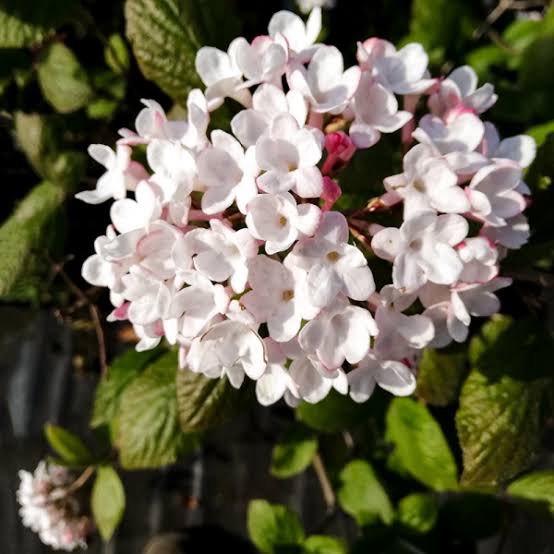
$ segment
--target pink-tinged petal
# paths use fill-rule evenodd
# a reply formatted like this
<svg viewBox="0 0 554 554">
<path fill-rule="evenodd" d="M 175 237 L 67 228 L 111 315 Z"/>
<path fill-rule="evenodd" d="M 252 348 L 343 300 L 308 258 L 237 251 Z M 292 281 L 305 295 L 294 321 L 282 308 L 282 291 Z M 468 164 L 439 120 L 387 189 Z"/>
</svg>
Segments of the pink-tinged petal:
<svg viewBox="0 0 554 554">
<path fill-rule="evenodd" d="M 255 145 L 260 136 L 267 130 L 268 122 L 264 113 L 250 109 L 243 110 L 233 117 L 231 122 L 231 126 L 233 133 L 240 141 L 245 146 Z"/>
<path fill-rule="evenodd" d="M 368 400 L 371 396 L 375 388 L 376 382 L 372 371 L 364 367 L 359 367 L 349 372 L 347 376 L 350 389 L 350 396 L 356 403 L 362 403 Z"/>
<path fill-rule="evenodd" d="M 256 381 L 256 394 L 258 402 L 265 407 L 275 403 L 282 398 L 288 388 L 290 377 L 286 371 L 279 365 L 270 363 L 267 366 L 263 375 Z"/>
<path fill-rule="evenodd" d="M 506 158 L 516 161 L 521 167 L 526 168 L 532 163 L 536 155 L 536 143 L 532 137 L 525 135 L 519 135 L 502 140 L 498 148 L 493 153 L 494 157 L 499 158 Z"/>
<path fill-rule="evenodd" d="M 418 257 L 414 254 L 410 252 L 405 253 L 403 252 L 395 258 L 393 269 L 393 283 L 396 288 L 402 289 L 406 292 L 414 292 L 424 284 L 426 280 L 426 276 L 424 271 L 418 262 Z"/>
<path fill-rule="evenodd" d="M 463 264 L 460 259 L 455 250 L 443 243 L 437 243 L 434 248 L 435 252 L 431 259 L 427 260 L 429 266 L 427 269 L 427 276 L 430 281 L 439 284 L 452 284 L 457 281 L 463 269 Z"/>
<path fill-rule="evenodd" d="M 399 228 L 390 228 L 386 228 L 380 231 L 372 238 L 371 247 L 375 254 L 381 258 L 389 261 L 393 261 L 400 254 L 403 242 Z"/>
<path fill-rule="evenodd" d="M 406 316 L 402 315 L 399 319 L 399 324 L 397 330 L 400 335 L 407 341 L 409 345 L 415 348 L 420 349 L 424 348 L 433 338 L 435 333 L 432 321 L 427 317 L 420 315 Z"/>
<path fill-rule="evenodd" d="M 202 47 L 197 53 L 195 63 L 196 70 L 203 82 L 208 86 L 224 78 L 227 78 L 236 73 L 232 66 L 231 61 L 228 54 L 216 48 L 210 47 Z"/>
<path fill-rule="evenodd" d="M 92 285 L 105 287 L 110 285 L 112 277 L 112 271 L 109 263 L 105 261 L 98 255 L 93 255 L 88 257 L 83 264 L 81 273 L 83 278 Z"/>
<path fill-rule="evenodd" d="M 295 181 L 294 191 L 302 198 L 319 198 L 322 192 L 323 186 L 323 178 L 320 171 L 317 167 L 302 167 L 293 172 L 293 177 Z"/>
<path fill-rule="evenodd" d="M 114 151 L 109 147 L 105 145 L 99 144 L 91 144 L 88 148 L 88 152 L 91 157 L 96 161 L 108 169 L 115 167 L 116 160 L 116 156 Z"/>
<path fill-rule="evenodd" d="M 343 292 L 350 298 L 354 300 L 361 301 L 367 300 L 375 291 L 375 284 L 371 270 L 366 264 L 365 266 L 351 268 L 341 274 L 344 287 L 343 288 Z"/>
<path fill-rule="evenodd" d="M 399 396 L 409 396 L 415 391 L 416 385 L 416 380 L 413 374 L 407 366 L 400 362 L 394 361 L 385 361 L 380 364 L 375 373 L 375 378 L 380 387 L 394 395 Z"/>
<path fill-rule="evenodd" d="M 369 148 L 374 145 L 380 140 L 381 134 L 377 129 L 370 125 L 360 122 L 355 121 L 350 127 L 349 134 L 355 146 L 360 149 Z"/>
<path fill-rule="evenodd" d="M 302 233 L 307 236 L 313 236 L 319 225 L 321 218 L 321 210 L 313 204 L 307 203 L 305 204 L 300 204 L 297 209 L 299 213 L 295 219 L 295 227 Z"/>
<path fill-rule="evenodd" d="M 478 81 L 476 73 L 470 66 L 464 65 L 454 70 L 448 75 L 448 79 L 455 82 L 462 96 L 467 96 L 475 91 L 477 87 Z"/>
<path fill-rule="evenodd" d="M 331 266 L 323 264 L 316 264 L 310 270 L 308 274 L 307 286 L 310 299 L 313 304 L 319 307 L 327 307 L 341 290 L 343 286 L 343 282 Z"/>
<path fill-rule="evenodd" d="M 454 246 L 462 242 L 466 237 L 469 230 L 469 226 L 467 220 L 462 216 L 455 214 L 444 214 L 436 217 L 435 231 L 435 235 L 439 241 L 444 242 L 451 246 Z"/>
</svg>

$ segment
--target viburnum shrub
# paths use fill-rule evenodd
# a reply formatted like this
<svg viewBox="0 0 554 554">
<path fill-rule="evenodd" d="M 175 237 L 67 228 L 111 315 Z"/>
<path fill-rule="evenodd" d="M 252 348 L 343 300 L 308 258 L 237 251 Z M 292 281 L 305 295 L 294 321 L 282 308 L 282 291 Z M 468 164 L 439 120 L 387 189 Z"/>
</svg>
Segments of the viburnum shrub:
<svg viewBox="0 0 554 554">
<path fill-rule="evenodd" d="M 189 92 L 186 120 L 170 120 L 156 100 L 144 100 L 133 130 L 122 129 L 114 151 L 108 145 L 92 144 L 88 153 L 106 169 L 94 190 L 80 192 L 76 197 L 90 204 L 112 201 L 110 225 L 83 266 L 82 275 L 91 284 L 108 288 L 114 309 L 108 320 L 129 320 L 140 339 L 136 350 L 153 349 L 163 339 L 180 347 L 180 367 L 216 379 L 225 377 L 238 389 L 247 377 L 255 381 L 258 401 L 267 406 L 283 397 L 289 405 L 322 400 L 333 388 L 361 403 L 370 397 L 376 384 L 393 394 L 403 396 L 414 392 L 419 356 L 425 346 L 441 347 L 466 340 L 472 316 L 490 316 L 500 309 L 496 291 L 511 283 L 500 275 L 500 264 L 507 251 L 524 245 L 530 232 L 524 213 L 529 192 L 521 173 L 535 158 L 535 141 L 524 135 L 501 139 L 494 125 L 483 115 L 498 99 L 491 84 L 478 85 L 476 73 L 468 66 L 459 67 L 443 79 L 430 76 L 427 56 L 421 44 L 409 43 L 399 50 L 385 40 L 373 37 L 358 44 L 357 65 L 345 69 L 340 50 L 316 41 L 321 29 L 321 11 L 316 7 L 305 24 L 296 14 L 281 10 L 270 19 L 267 35 L 232 40 L 226 52 L 207 46 L 197 51 L 196 69 L 207 88 Z M 345 211 L 334 208 L 349 183 L 340 174 L 361 150 L 374 147 L 385 133 L 402 133 L 403 172 L 384 179 L 382 195 Z M 231 120 L 231 132 L 210 127 L 211 113 L 230 99 L 243 107 Z M 389 261 L 389 276 L 376 287 L 373 268 L 378 259 Z M 136 150 L 146 150 L 147 167 L 136 161 Z"/>
<path fill-rule="evenodd" d="M 441 77 L 431 76 L 424 46 L 412 41 L 399 48 L 375 36 L 357 44 L 356 65 L 346 68 L 338 48 L 317 42 L 322 30 L 321 8 L 307 0 L 299 4 L 313 8 L 306 22 L 288 10 L 275 13 L 264 36 L 234 39 L 225 51 L 203 45 L 196 54 L 195 69 L 205 88 L 189 90 L 184 118 L 169 116 L 155 99 L 145 99 L 132 128 L 121 128 L 115 147 L 92 143 L 87 152 L 106 169 L 92 190 L 81 190 L 75 196 L 87 204 L 111 203 L 109 225 L 82 266 L 82 278 L 95 287 L 106 287 L 113 307 L 107 321 L 128 322 L 139 340 L 135 348 L 114 359 L 97 386 L 90 427 L 103 428 L 105 444 L 90 450 L 78 437 L 60 427 L 48 425 L 45 433 L 56 458 L 40 462 L 33 474 L 22 470 L 17 497 L 23 522 L 55 549 L 81 549 L 94 526 L 108 541 L 123 518 L 125 492 L 113 464 L 129 470 L 167 466 L 197 447 L 205 430 L 244 408 L 251 380 L 259 403 L 265 407 L 284 399 L 297 418 L 272 451 L 271 474 L 289 478 L 312 464 L 323 491 L 328 524 L 337 504 L 359 524 L 359 551 L 370 551 L 384 538 L 403 551 L 417 551 L 404 538 L 419 544 L 437 523 L 465 528 L 469 515 L 518 498 L 554 505 L 554 472 L 526 474 L 510 484 L 504 497 L 495 496 L 500 487 L 529 467 L 538 448 L 544 398 L 553 401 L 551 367 L 539 362 L 528 372 L 527 359 L 550 360 L 551 338 L 531 320 L 497 316 L 473 335 L 468 356 L 453 344 L 466 342 L 473 318 L 490 317 L 501 309 L 496 292 L 512 284 L 501 272 L 501 261 L 528 241 L 531 232 L 524 212 L 532 194 L 522 177 L 536 156 L 535 140 L 524 134 L 503 139 L 485 114 L 498 100 L 492 84 L 479 85 L 476 72 L 466 64 Z M 34 168 L 47 179 L 20 206 L 4 230 L 4 244 L 22 221 L 46 225 L 48 209 L 29 217 L 35 202 L 55 210 L 64 199 L 54 179 L 73 180 L 70 170 L 80 166 L 79 152 L 45 147 L 40 160 L 33 141 L 54 132 L 37 114 L 17 113 L 17 133 Z M 293 552 L 346 554 L 346 545 L 331 536 L 305 535 L 297 516 L 283 506 L 253 499 L 248 510 L 248 531 L 255 546 L 269 554 L 294 546 Z M 182 22 L 163 1 L 126 0 L 127 33 L 142 72 L 182 103 L 159 42 L 136 40 L 152 20 L 166 32 L 174 47 L 191 37 L 180 36 Z M 39 81 L 49 103 L 61 114 L 83 109 L 96 92 L 78 79 L 77 60 L 66 46 L 54 39 L 39 61 Z M 459 400 L 455 423 L 464 464 L 460 474 L 448 440 L 425 403 L 442 407 Z M 54 264 L 80 305 L 89 308 L 99 344 L 99 365 L 105 371 L 105 342 L 92 292 L 81 292 L 59 264 Z M 121 36 L 113 35 L 104 54 L 116 80 L 130 70 L 129 56 Z M 418 399 L 393 398 L 370 423 L 366 404 L 377 386 L 395 396 L 412 396 L 419 373 Z M 337 455 L 329 476 L 317 449 L 336 445 L 320 438 L 326 432 L 349 452 Z M 369 460 L 400 476 L 393 505 Z M 367 159 L 372 150 L 391 154 L 378 161 L 390 174 L 376 183 Z M 49 81 L 48 55 L 57 71 L 69 67 L 73 98 L 56 79 Z M 114 107 L 102 97 L 88 107 L 90 119 L 111 118 Z M 540 168 L 527 174 L 534 193 L 549 187 L 552 181 Z M 409 478 L 430 489 L 399 498 Z M 479 520 L 473 541 L 496 532 L 501 524 L 483 532 Z M 92 475 L 91 510 L 81 502 Z M 10 252 L 13 267 L 23 268 L 17 248 Z M 349 423 L 365 426 L 360 442 Z M 24 245 L 31 245 L 35 229 L 24 235 Z M 544 263 L 540 248 L 529 257 Z M 455 532 L 450 543 L 464 549 Z M 461 484 L 480 488 L 466 494 Z M 185 8 L 178 16 L 194 18 Z M 368 178 L 360 195 L 360 179 Z"/>
</svg>

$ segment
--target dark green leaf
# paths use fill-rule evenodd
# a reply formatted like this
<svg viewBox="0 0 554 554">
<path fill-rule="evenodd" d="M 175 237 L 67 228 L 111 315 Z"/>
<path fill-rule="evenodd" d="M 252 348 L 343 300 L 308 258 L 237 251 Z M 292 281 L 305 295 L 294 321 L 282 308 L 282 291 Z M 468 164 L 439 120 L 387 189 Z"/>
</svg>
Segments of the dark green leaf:
<svg viewBox="0 0 554 554">
<path fill-rule="evenodd" d="M 52 43 L 44 50 L 39 61 L 38 70 L 38 79 L 40 87 L 45 98 L 55 110 L 61 113 L 69 113 L 84 107 L 90 100 L 93 95 L 86 72 L 73 52 L 62 43 Z"/>
<path fill-rule="evenodd" d="M 91 502 L 92 513 L 97 527 L 104 541 L 109 541 L 117 528 L 124 514 L 126 500 L 123 485 L 116 471 L 110 466 L 99 466 L 92 491 Z"/>
<path fill-rule="evenodd" d="M 209 45 L 226 49 L 229 42 L 239 34 L 239 21 L 234 15 L 233 2 L 225 0 L 125 0 L 126 31 L 139 65 L 144 75 L 154 82 L 176 101 L 185 106 L 188 92 L 191 88 L 202 86 L 195 69 L 195 59 L 197 50 L 202 46 Z"/>
<path fill-rule="evenodd" d="M 301 425 L 296 424 L 290 427 L 284 435 L 274 447 L 272 455 L 271 472 L 275 477 L 284 478 L 290 477 L 304 471 L 310 464 L 317 451 L 318 446 L 317 437 L 313 432 Z"/>
<path fill-rule="evenodd" d="M 37 301 L 40 290 L 44 285 L 43 275 L 49 270 L 48 261 L 43 253 L 56 246 L 59 235 L 56 225 L 60 223 L 60 208 L 65 197 L 63 189 L 46 181 L 31 190 L 16 208 L 14 212 L 0 227 L 0 299 L 11 301 Z"/>
<path fill-rule="evenodd" d="M 359 525 L 373 524 L 379 519 L 387 525 L 393 522 L 394 511 L 386 492 L 380 483 L 371 465 L 364 460 L 353 460 L 340 472 L 339 479 L 338 499 L 342 509 L 354 517 Z"/>
<path fill-rule="evenodd" d="M 396 518 L 403 528 L 413 533 L 420 534 L 425 534 L 432 530 L 436 523 L 438 515 L 438 506 L 437 499 L 432 494 L 415 493 L 401 499 L 399 503 Z"/>
<path fill-rule="evenodd" d="M 534 126 L 527 130 L 526 134 L 530 135 L 535 141 L 539 148 L 545 141 L 549 134 L 554 133 L 554 121 L 549 121 L 549 122 L 542 124 Z"/>
<path fill-rule="evenodd" d="M 218 379 L 210 379 L 199 373 L 195 373 L 185 369 L 177 372 L 177 399 L 181 428 L 186 432 L 198 432 L 220 424 L 229 419 L 236 413 L 243 410 L 249 397 L 249 388 L 245 386 L 238 390 L 233 388 L 226 378 Z"/>
<path fill-rule="evenodd" d="M 347 554 L 348 551 L 345 543 L 340 539 L 334 537 L 321 535 L 314 535 L 309 537 L 308 537 L 304 543 L 302 552 L 305 554 Z"/>
<path fill-rule="evenodd" d="M 428 348 L 424 351 L 418 367 L 417 390 L 416 395 L 430 405 L 445 406 L 455 401 L 457 397 L 463 380 L 466 374 L 467 355 L 465 347 L 462 349 L 458 348 L 447 351 Z"/>
<path fill-rule="evenodd" d="M 53 451 L 66 463 L 73 466 L 83 466 L 87 465 L 91 462 L 93 457 L 90 451 L 78 436 L 63 428 L 52 424 L 45 424 L 45 434 L 49 444 Z"/>
<path fill-rule="evenodd" d="M 271 504 L 264 500 L 259 499 L 251 501 L 248 508 L 247 525 L 250 538 L 259 550 L 265 554 L 276 554 L 284 548 L 302 544 L 304 537 L 304 532 L 297 515 L 285 506 L 277 504 Z"/>
<path fill-rule="evenodd" d="M 544 509 L 554 517 L 554 470 L 542 470 L 525 475 L 517 479 L 508 486 L 507 491 L 510 496 L 517 499 L 521 499 L 525 501 L 524 506 L 528 503 Z"/>
<path fill-rule="evenodd" d="M 196 437 L 182 432 L 179 425 L 175 382 L 177 369 L 177 352 L 170 351 L 157 359 L 138 376 L 124 390 L 120 398 L 119 433 L 118 442 L 121 463 L 124 468 L 131 469 L 158 467 L 174 463 L 180 454 L 196 446 Z"/>
<path fill-rule="evenodd" d="M 96 389 L 91 426 L 96 427 L 104 424 L 108 424 L 117 416 L 119 408 L 120 398 L 124 390 L 141 371 L 161 354 L 161 349 L 155 349 L 142 352 L 138 352 L 133 348 L 114 359 L 110 365 L 107 375 L 98 384 Z"/>
<path fill-rule="evenodd" d="M 413 477 L 429 487 L 439 491 L 457 488 L 457 472 L 456 463 L 440 427 L 426 407 L 409 398 L 394 398 L 390 405 L 386 420 L 387 425 L 386 436 L 394 444 L 395 454 L 398 461 Z"/>
<path fill-rule="evenodd" d="M 22 112 L 15 112 L 15 130 L 18 143 L 36 173 L 42 177 L 65 189 L 69 192 L 78 184 L 84 174 L 85 164 L 85 156 L 83 152 L 64 149 L 61 143 L 64 122 L 60 121 L 59 116 L 45 116 L 37 114 L 26 114 Z"/>
<path fill-rule="evenodd" d="M 32 0 L 3 0 L 0 6 L 0 48 L 17 48 L 29 46 L 39 43 L 52 34 L 55 28 L 69 20 L 74 15 L 78 0 L 50 0 L 46 2 L 36 2 Z"/>
<path fill-rule="evenodd" d="M 550 356 L 553 342 L 538 322 L 529 320 L 515 321 L 508 317 L 497 315 L 484 325 L 480 334 L 473 338 L 470 345 L 470 360 L 474 368 L 463 386 L 456 422 L 464 463 L 463 484 L 495 487 L 522 471 L 531 463 L 539 445 L 540 411 L 546 377 L 551 373 Z"/>
</svg>

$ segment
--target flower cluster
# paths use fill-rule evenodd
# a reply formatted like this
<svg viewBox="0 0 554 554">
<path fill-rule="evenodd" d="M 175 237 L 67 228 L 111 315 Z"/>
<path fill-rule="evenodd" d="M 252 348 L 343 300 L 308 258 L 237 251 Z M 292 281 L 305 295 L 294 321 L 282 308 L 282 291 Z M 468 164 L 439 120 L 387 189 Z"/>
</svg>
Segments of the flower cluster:
<svg viewBox="0 0 554 554">
<path fill-rule="evenodd" d="M 71 492 L 71 487 L 73 480 L 72 473 L 63 467 L 41 461 L 33 473 L 19 470 L 20 484 L 17 494 L 17 499 L 21 507 L 19 511 L 23 524 L 38 534 L 42 542 L 57 550 L 72 551 L 78 548 L 86 548 L 86 538 L 92 527 L 91 521 L 88 517 L 81 515 L 79 502 Z"/>
<path fill-rule="evenodd" d="M 320 401 L 333 388 L 359 402 L 368 399 L 376 384 L 398 396 L 413 393 L 418 356 L 425 346 L 441 347 L 466 338 L 472 316 L 489 316 L 500 308 L 495 292 L 511 282 L 499 276 L 499 262 L 508 248 L 520 248 L 530 235 L 523 212 L 528 193 L 521 171 L 532 162 L 536 147 L 530 137 L 518 136 L 501 140 L 494 126 L 480 117 L 497 99 L 491 84 L 479 87 L 474 71 L 465 65 L 443 79 L 430 77 L 427 56 L 422 46 L 413 42 L 398 50 L 387 41 L 373 37 L 358 45 L 356 66 L 345 69 L 339 49 L 316 42 L 321 29 L 321 10 L 315 7 L 306 22 L 294 14 L 283 10 L 272 17 L 266 36 L 234 39 L 226 51 L 204 46 L 197 54 L 196 69 L 207 88 L 189 92 L 186 120 L 170 120 L 156 101 L 146 100 L 132 130 L 123 129 L 115 152 L 103 145 L 91 145 L 89 154 L 106 168 L 95 189 L 77 194 L 84 202 L 97 203 L 112 199 L 110 227 L 95 243 L 96 253 L 84 262 L 83 277 L 92 284 L 109 288 L 114 309 L 109 320 L 130 320 L 140 340 L 137 350 L 152 349 L 163 339 L 180 346 L 180 366 L 211 378 L 227 377 L 234 387 L 240 387 L 246 376 L 256 381 L 257 400 L 266 406 L 284 397 L 289 404 Z M 400 131 L 406 152 L 402 173 L 385 178 L 383 194 L 356 213 L 356 223 L 332 207 L 342 192 L 336 175 L 359 150 L 374 146 L 383 134 Z M 351 243 L 348 231 L 363 221 L 373 255 L 392 263 L 392 276 L 376 293 L 373 273 L 362 251 Z M 244 107 L 231 119 L 231 133 L 215 128 L 209 134 L 210 115 L 228 98 Z M 375 211 L 386 214 L 398 226 L 383 227 L 370 220 Z M 145 152 L 148 170 L 138 162 L 136 152 Z"/>
</svg>

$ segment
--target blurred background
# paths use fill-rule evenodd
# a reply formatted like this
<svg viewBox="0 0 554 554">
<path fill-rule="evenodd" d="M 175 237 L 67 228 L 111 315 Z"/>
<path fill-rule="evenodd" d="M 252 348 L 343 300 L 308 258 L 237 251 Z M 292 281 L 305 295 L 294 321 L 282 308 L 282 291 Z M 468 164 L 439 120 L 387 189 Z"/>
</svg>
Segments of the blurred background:
<svg viewBox="0 0 554 554">
<path fill-rule="evenodd" d="M 518 318 L 530 315 L 545 324 L 551 335 L 554 328 L 554 229 L 552 213 L 554 199 L 554 117 L 554 11 L 547 0 L 391 0 L 311 2 L 224 0 L 132 0 L 134 11 L 121 0 L 0 0 L 0 172 L 4 197 L 0 207 L 0 387 L 0 527 L 3 531 L 1 554 L 32 554 L 49 551 L 35 535 L 20 525 L 15 497 L 18 468 L 33 469 L 46 450 L 42 427 L 47 422 L 60 423 L 86 438 L 95 387 L 99 377 L 98 325 L 92 310 L 81 298 L 84 293 L 103 320 L 110 309 L 105 293 L 90 289 L 80 276 L 81 262 L 93 252 L 93 240 L 105 231 L 109 206 L 91 207 L 72 198 L 75 191 L 93 186 L 101 170 L 85 153 L 90 143 L 114 144 L 120 127 L 132 127 L 142 98 L 154 98 L 170 113 L 183 114 L 179 102 L 198 81 L 193 68 L 194 50 L 205 44 L 225 49 L 232 38 L 242 35 L 249 39 L 265 32 L 271 15 L 282 8 L 300 12 L 312 3 L 325 5 L 322 41 L 339 47 L 347 65 L 355 63 L 356 42 L 375 35 L 400 45 L 414 40 L 422 43 L 429 53 L 433 75 L 445 75 L 460 64 L 471 64 L 482 82 L 493 82 L 500 99 L 488 114 L 503 136 L 529 132 L 540 146 L 537 160 L 526 178 L 533 191 L 533 203 L 528 212 L 534 234 L 529 245 L 506 260 L 507 273 L 515 279 L 514 286 L 500 294 L 504 312 Z M 108 554 L 165 554 L 213 552 L 222 547 L 243 553 L 254 552 L 245 535 L 246 508 L 249 498 L 261 497 L 284 503 L 298 511 L 307 529 L 316 529 L 325 515 L 317 479 L 311 470 L 284 482 L 266 474 L 274 440 L 292 416 L 285 407 L 269 409 L 256 408 L 213 433 L 199 452 L 166 470 L 127 472 L 124 476 L 128 507 L 122 528 L 107 546 L 95 539 L 89 551 Z M 552 522 L 514 510 L 508 526 L 479 529 L 469 533 L 465 521 L 452 521 L 443 513 L 443 553 L 554 553 L 554 527 Z M 157 79 L 136 35 L 163 48 L 156 27 L 142 29 L 135 19 L 156 4 L 168 12 L 187 13 L 175 31 L 188 33 L 179 50 L 165 53 L 170 76 L 178 63 L 190 68 L 182 81 Z M 399 144 L 383 141 L 350 170 L 345 193 L 365 200 L 381 187 L 382 177 L 399 172 L 401 161 Z M 104 325 L 105 346 L 110 358 L 132 345 L 135 336 L 125 324 Z M 552 419 L 545 433 L 539 467 L 554 467 Z M 338 517 L 326 523 L 326 531 L 351 539 L 355 532 L 348 520 Z M 218 112 L 218 126 L 226 128 L 230 114 Z M 443 408 L 445 416 L 452 416 L 452 408 Z"/>
</svg>

